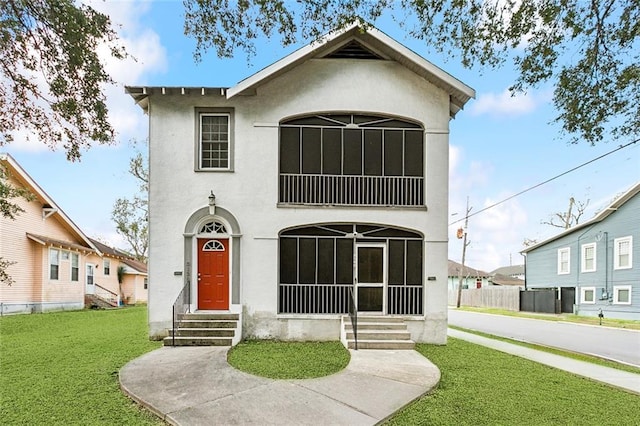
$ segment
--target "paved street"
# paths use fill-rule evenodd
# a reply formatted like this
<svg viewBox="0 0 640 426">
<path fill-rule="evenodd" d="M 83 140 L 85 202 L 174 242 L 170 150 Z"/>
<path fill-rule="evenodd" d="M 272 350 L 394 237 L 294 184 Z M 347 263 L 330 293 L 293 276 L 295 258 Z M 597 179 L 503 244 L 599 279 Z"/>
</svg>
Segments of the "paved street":
<svg viewBox="0 0 640 426">
<path fill-rule="evenodd" d="M 558 322 L 504 316 L 462 311 L 454 309 L 449 309 L 449 324 L 456 326 L 517 340 L 593 355 L 633 365 L 640 367 L 640 331 Z"/>
</svg>

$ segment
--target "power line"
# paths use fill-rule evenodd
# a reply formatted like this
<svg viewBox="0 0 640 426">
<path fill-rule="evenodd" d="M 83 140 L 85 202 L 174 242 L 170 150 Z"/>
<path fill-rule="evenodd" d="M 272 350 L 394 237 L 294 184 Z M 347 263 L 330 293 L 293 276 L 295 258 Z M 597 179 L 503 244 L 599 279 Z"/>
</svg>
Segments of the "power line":
<svg viewBox="0 0 640 426">
<path fill-rule="evenodd" d="M 472 217 L 497 206 L 523 194 L 539 187 L 578 169 L 603 158 L 611 154 L 627 147 L 640 141 L 640 139 L 636 139 L 626 144 L 621 145 L 614 149 L 593 159 L 588 161 L 562 173 L 519 192 L 480 210 L 476 211 L 476 212 L 456 221 L 449 223 L 450 226 L 463 221 L 468 217 Z"/>
</svg>

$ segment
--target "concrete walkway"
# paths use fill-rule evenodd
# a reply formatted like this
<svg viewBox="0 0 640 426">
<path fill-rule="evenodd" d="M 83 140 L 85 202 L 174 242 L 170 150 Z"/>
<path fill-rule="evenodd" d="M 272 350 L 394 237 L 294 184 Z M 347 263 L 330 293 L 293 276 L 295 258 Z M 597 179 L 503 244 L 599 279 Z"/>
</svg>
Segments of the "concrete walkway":
<svg viewBox="0 0 640 426">
<path fill-rule="evenodd" d="M 640 374 L 636 374 L 602 366 L 532 349 L 526 347 L 497 340 L 449 328 L 448 335 L 449 336 L 518 356 L 540 363 L 585 377 L 629 391 L 640 394 Z"/>
<path fill-rule="evenodd" d="M 210 347 L 162 347 L 128 363 L 120 372 L 121 387 L 125 393 L 169 423 L 177 425 L 347 425 L 373 425 L 388 417 L 407 404 L 433 389 L 439 381 L 440 373 L 437 367 L 414 350 L 351 350 L 351 361 L 345 370 L 327 377 L 305 380 L 276 380 L 263 378 L 244 373 L 233 368 L 225 361 L 228 348 Z"/>
</svg>

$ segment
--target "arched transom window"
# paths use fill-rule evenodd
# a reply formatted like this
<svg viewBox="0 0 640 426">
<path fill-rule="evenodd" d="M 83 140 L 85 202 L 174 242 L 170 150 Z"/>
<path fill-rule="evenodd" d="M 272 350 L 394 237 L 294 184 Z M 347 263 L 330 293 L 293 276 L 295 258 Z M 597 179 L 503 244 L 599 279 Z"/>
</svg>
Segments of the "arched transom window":
<svg viewBox="0 0 640 426">
<path fill-rule="evenodd" d="M 199 231 L 201 233 L 227 234 L 227 231 L 225 225 L 218 221 L 211 221 L 202 225 Z"/>
<path fill-rule="evenodd" d="M 225 247 L 224 246 L 220 241 L 216 240 L 208 240 L 203 246 L 203 251 L 225 251 Z"/>
<path fill-rule="evenodd" d="M 415 206 L 423 205 L 424 157 L 424 131 L 422 126 L 408 120 L 377 115 L 329 113 L 295 118 L 280 123 L 280 203 L 294 204 L 379 205 Z"/>
</svg>

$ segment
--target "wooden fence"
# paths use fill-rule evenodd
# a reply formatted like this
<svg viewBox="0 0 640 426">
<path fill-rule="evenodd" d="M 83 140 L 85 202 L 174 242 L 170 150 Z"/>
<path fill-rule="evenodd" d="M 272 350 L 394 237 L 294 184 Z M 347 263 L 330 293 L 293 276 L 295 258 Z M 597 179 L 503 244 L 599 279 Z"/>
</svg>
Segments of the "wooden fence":
<svg viewBox="0 0 640 426">
<path fill-rule="evenodd" d="M 478 289 L 463 289 L 461 297 L 461 306 L 478 307 L 503 309 L 513 311 L 519 311 L 520 303 L 520 287 L 508 287 L 496 286 L 494 287 L 486 287 Z M 457 290 L 449 290 L 448 297 L 448 304 L 451 306 L 457 306 Z"/>
</svg>

